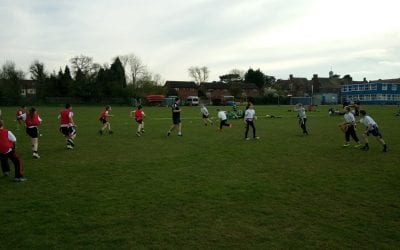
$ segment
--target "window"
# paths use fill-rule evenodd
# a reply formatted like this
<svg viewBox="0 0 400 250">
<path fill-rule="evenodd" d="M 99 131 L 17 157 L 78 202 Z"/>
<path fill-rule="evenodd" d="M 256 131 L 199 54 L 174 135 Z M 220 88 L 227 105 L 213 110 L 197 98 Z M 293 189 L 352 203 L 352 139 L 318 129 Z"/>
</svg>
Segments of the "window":
<svg viewBox="0 0 400 250">
<path fill-rule="evenodd" d="M 377 90 L 377 84 L 371 84 L 370 87 L 371 90 Z"/>
<path fill-rule="evenodd" d="M 393 84 L 392 87 L 392 91 L 397 91 L 397 84 Z"/>
<path fill-rule="evenodd" d="M 382 91 L 387 91 L 388 89 L 387 84 L 382 84 Z"/>
</svg>

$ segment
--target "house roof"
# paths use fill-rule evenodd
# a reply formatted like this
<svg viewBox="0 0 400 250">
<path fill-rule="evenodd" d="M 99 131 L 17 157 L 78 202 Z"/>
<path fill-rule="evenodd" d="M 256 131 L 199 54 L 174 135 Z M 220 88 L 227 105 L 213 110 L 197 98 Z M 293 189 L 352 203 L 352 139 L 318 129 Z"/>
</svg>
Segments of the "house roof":
<svg viewBox="0 0 400 250">
<path fill-rule="evenodd" d="M 221 82 L 203 82 L 200 84 L 200 88 L 211 89 L 229 89 L 229 84 Z"/>
<path fill-rule="evenodd" d="M 398 79 L 383 79 L 382 81 L 382 79 L 371 81 L 369 82 L 373 82 L 388 83 L 400 83 L 400 78 L 396 78 Z"/>
<path fill-rule="evenodd" d="M 194 82 L 192 81 L 166 81 L 165 86 L 165 87 L 172 88 L 187 88 L 198 89 L 199 86 Z"/>
</svg>

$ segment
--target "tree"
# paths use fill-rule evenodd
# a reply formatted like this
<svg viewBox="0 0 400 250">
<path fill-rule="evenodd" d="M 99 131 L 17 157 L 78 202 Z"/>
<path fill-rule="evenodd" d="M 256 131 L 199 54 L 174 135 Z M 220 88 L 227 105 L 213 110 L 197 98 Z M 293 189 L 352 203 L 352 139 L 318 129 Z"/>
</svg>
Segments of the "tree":
<svg viewBox="0 0 400 250">
<path fill-rule="evenodd" d="M 232 73 L 228 74 L 220 76 L 219 77 L 222 82 L 227 83 L 237 82 L 241 82 L 242 80 L 241 76 L 239 74 L 235 74 Z"/>
<path fill-rule="evenodd" d="M 48 77 L 46 71 L 45 73 L 45 68 L 44 63 L 42 63 L 37 60 L 36 60 L 31 63 L 30 67 L 31 79 L 35 81 L 36 87 L 36 96 L 40 98 L 44 98 L 46 96 L 47 80 Z"/>
<path fill-rule="evenodd" d="M 147 69 L 146 65 L 143 64 L 141 59 L 133 53 L 131 54 L 124 55 L 119 57 L 121 62 L 125 69 L 129 66 L 130 76 L 131 78 L 132 76 L 132 84 L 136 86 L 137 81 L 147 73 Z"/>
<path fill-rule="evenodd" d="M 195 66 L 197 67 L 193 66 L 188 69 L 189 76 L 198 84 L 202 83 L 200 82 L 205 82 L 208 80 L 209 74 L 210 73 L 207 67 L 205 66 L 201 67 Z"/>
<path fill-rule="evenodd" d="M 79 69 L 84 75 L 87 75 L 92 72 L 93 68 L 93 58 L 88 56 L 80 55 L 81 56 L 76 56 L 70 59 L 70 60 L 72 67 L 72 68 L 75 73 L 76 74 Z"/>
<path fill-rule="evenodd" d="M 247 83 L 254 83 L 261 91 L 265 87 L 266 81 L 266 77 L 263 72 L 260 71 L 260 69 L 258 69 L 255 71 L 251 68 L 250 68 L 245 75 L 245 80 L 243 80 Z"/>
<path fill-rule="evenodd" d="M 23 80 L 24 76 L 24 72 L 16 69 L 15 63 L 11 61 L 7 61 L 2 67 L 0 71 L 0 75 L 1 85 L 0 87 L 2 96 L 3 96 L 14 99 L 15 102 L 15 100 L 19 100 L 21 93 L 21 80 Z"/>
</svg>

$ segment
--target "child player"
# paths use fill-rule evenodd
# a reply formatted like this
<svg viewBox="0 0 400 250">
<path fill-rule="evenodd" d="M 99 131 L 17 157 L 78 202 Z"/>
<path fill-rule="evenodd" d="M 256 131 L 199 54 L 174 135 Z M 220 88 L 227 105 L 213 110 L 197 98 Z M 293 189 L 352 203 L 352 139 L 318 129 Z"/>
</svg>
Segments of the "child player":
<svg viewBox="0 0 400 250">
<path fill-rule="evenodd" d="M 10 173 L 10 168 L 8 163 L 8 159 L 10 159 L 14 165 L 15 169 L 15 182 L 21 182 L 26 180 L 23 175 L 22 163 L 18 155 L 16 154 L 15 149 L 16 138 L 14 134 L 6 129 L 3 125 L 3 121 L 0 119 L 0 154 L 1 166 L 4 176 L 8 176 Z"/>
<path fill-rule="evenodd" d="M 76 126 L 73 120 L 73 116 L 72 107 L 70 104 L 66 104 L 64 110 L 60 112 L 59 116 L 60 126 L 60 131 L 64 136 L 66 139 L 66 143 L 67 149 L 73 149 L 75 144 L 74 145 L 74 140 L 76 136 Z"/>
<path fill-rule="evenodd" d="M 369 149 L 368 137 L 371 133 L 383 147 L 383 152 L 387 152 L 387 146 L 384 140 L 383 139 L 378 127 L 377 123 L 368 115 L 367 114 L 365 110 L 360 110 L 359 114 L 360 114 L 361 119 L 360 120 L 361 123 L 366 126 L 366 128 L 363 134 L 363 136 L 365 140 L 365 144 L 361 149 L 368 151 Z"/>
<path fill-rule="evenodd" d="M 143 106 L 139 105 L 136 110 L 132 111 L 132 117 L 133 115 L 135 120 L 138 124 L 138 126 L 136 134 L 139 138 L 143 132 L 144 133 L 145 133 L 144 126 L 144 122 L 143 120 L 145 116 L 144 110 L 143 112 L 142 107 Z"/>
<path fill-rule="evenodd" d="M 24 121 L 26 117 L 25 105 L 21 105 L 18 109 L 16 113 L 17 130 L 19 130 L 20 126 L 23 126 L 24 125 Z"/>
<path fill-rule="evenodd" d="M 360 147 L 361 145 L 358 138 L 356 134 L 355 128 L 356 124 L 355 118 L 349 106 L 346 106 L 345 109 L 344 119 L 344 123 L 341 125 L 345 134 L 345 142 L 343 146 L 346 147 L 350 146 L 350 136 L 353 138 L 356 143 L 355 147 Z"/>
<path fill-rule="evenodd" d="M 172 129 L 173 131 L 176 127 L 178 130 L 178 136 L 182 136 L 182 128 L 180 115 L 181 113 L 181 109 L 179 106 L 180 100 L 177 96 L 171 110 L 172 112 L 172 117 L 173 123 L 170 128 L 167 132 L 167 137 L 170 136 Z"/>
<path fill-rule="evenodd" d="M 42 120 L 39 116 L 35 108 L 33 106 L 29 111 L 26 117 L 25 123 L 26 127 L 26 132 L 31 138 L 33 157 L 33 158 L 37 159 L 41 158 L 40 157 L 38 153 L 38 127 Z"/>
<path fill-rule="evenodd" d="M 207 126 L 209 122 L 212 126 L 213 124 L 213 123 L 209 118 L 209 112 L 207 108 L 206 108 L 204 104 L 201 104 L 200 113 L 201 111 L 203 121 L 205 126 Z"/>
<path fill-rule="evenodd" d="M 303 134 L 308 135 L 308 130 L 307 132 L 306 124 L 307 118 L 305 109 L 303 105 L 303 104 L 300 103 L 296 105 L 295 111 L 298 112 L 298 116 L 297 114 L 299 124 L 302 129 L 303 133 Z"/>
<path fill-rule="evenodd" d="M 220 121 L 219 131 L 222 131 L 223 126 L 228 126 L 230 129 L 232 126 L 232 124 L 227 123 L 227 119 L 226 112 L 222 110 L 218 109 L 217 108 L 218 113 L 218 117 L 220 120 Z"/>
<path fill-rule="evenodd" d="M 253 104 L 249 102 L 247 106 L 246 105 L 246 110 L 244 116 L 244 123 L 246 124 L 245 139 L 245 140 L 249 140 L 248 134 L 249 130 L 250 125 L 251 126 L 253 131 L 253 137 L 254 139 L 258 139 L 260 138 L 256 136 L 256 129 L 254 124 L 255 118 L 256 120 L 255 112 Z"/>
<path fill-rule="evenodd" d="M 106 109 L 100 113 L 99 121 L 102 123 L 103 127 L 99 130 L 99 134 L 102 135 L 106 128 L 109 134 L 113 134 L 113 130 L 112 132 L 111 127 L 109 120 L 107 118 L 113 116 L 110 114 L 111 108 L 112 107 L 108 105 L 104 108 Z"/>
</svg>

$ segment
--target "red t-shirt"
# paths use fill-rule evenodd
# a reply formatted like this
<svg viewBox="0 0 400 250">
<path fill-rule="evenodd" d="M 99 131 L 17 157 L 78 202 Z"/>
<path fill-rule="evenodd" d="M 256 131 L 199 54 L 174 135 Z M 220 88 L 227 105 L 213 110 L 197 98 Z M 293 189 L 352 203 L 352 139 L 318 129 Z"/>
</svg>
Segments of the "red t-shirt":
<svg viewBox="0 0 400 250">
<path fill-rule="evenodd" d="M 60 113 L 60 124 L 63 125 L 70 125 L 71 121 L 70 116 L 71 111 L 68 109 L 66 109 Z"/>
<path fill-rule="evenodd" d="M 140 109 L 136 109 L 135 112 L 135 120 L 139 121 L 137 120 L 143 120 L 143 111 Z"/>
<path fill-rule="evenodd" d="M 38 114 L 34 114 L 32 117 L 28 114 L 25 121 L 26 127 L 38 126 L 40 123 L 40 122 Z"/>
<path fill-rule="evenodd" d="M 12 142 L 9 140 L 8 135 L 8 130 L 3 128 L 4 129 L 0 129 L 0 153 L 3 154 L 8 152 L 13 146 Z"/>
</svg>

